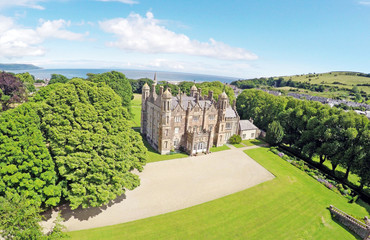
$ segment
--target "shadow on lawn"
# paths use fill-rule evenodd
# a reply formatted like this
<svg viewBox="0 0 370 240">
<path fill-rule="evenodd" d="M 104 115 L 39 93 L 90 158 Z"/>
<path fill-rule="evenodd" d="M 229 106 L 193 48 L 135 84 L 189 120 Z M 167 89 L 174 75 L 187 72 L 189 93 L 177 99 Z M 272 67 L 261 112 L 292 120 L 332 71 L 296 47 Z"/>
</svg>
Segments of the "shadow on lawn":
<svg viewBox="0 0 370 240">
<path fill-rule="evenodd" d="M 65 219 L 65 221 L 69 220 L 72 217 L 81 221 L 85 221 L 92 217 L 99 215 L 101 213 L 108 208 L 116 204 L 122 202 L 125 198 L 126 200 L 126 196 L 127 195 L 123 194 L 122 195 L 113 200 L 112 200 L 107 204 L 100 207 L 96 207 L 82 208 L 81 206 L 76 209 L 72 210 L 69 205 L 65 203 L 53 209 L 51 209 L 43 213 L 44 218 L 47 220 L 51 218 L 53 210 L 54 211 L 58 211 L 61 213 L 61 217 Z"/>
<path fill-rule="evenodd" d="M 363 240 L 363 238 L 362 238 L 351 230 L 346 226 L 344 225 L 336 219 L 332 217 L 332 220 L 343 228 L 345 229 L 350 233 L 357 239 L 359 240 Z"/>
</svg>

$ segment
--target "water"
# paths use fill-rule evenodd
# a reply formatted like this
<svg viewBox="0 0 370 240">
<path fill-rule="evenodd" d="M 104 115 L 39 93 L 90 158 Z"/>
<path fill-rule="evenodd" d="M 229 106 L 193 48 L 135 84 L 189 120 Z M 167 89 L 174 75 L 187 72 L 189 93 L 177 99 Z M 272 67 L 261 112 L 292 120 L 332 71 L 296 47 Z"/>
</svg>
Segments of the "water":
<svg viewBox="0 0 370 240">
<path fill-rule="evenodd" d="M 86 73 L 92 73 L 97 74 L 111 71 L 113 70 L 121 72 L 125 74 L 127 78 L 131 79 L 148 78 L 153 79 L 155 73 L 157 73 L 157 80 L 160 81 L 178 82 L 183 81 L 210 82 L 208 81 L 219 81 L 225 83 L 229 83 L 233 81 L 238 80 L 237 78 L 220 76 L 207 75 L 187 73 L 171 72 L 158 71 L 142 70 L 118 69 L 36 69 L 34 70 L 17 70 L 10 71 L 17 73 L 28 72 L 33 75 L 37 79 L 50 79 L 51 74 L 60 74 L 65 76 L 68 78 L 78 77 L 79 78 L 87 78 Z"/>
</svg>

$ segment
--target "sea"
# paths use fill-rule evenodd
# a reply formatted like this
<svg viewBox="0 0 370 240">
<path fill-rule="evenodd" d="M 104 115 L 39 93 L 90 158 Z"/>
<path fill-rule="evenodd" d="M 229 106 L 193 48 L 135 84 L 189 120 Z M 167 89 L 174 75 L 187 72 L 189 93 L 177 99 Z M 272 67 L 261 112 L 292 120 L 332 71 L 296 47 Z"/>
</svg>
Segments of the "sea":
<svg viewBox="0 0 370 240">
<path fill-rule="evenodd" d="M 98 74 L 111 71 L 118 71 L 123 73 L 127 78 L 132 79 L 148 78 L 153 79 L 156 72 L 157 76 L 157 80 L 160 81 L 176 82 L 187 81 L 203 82 L 218 81 L 225 83 L 230 83 L 233 81 L 238 80 L 238 78 L 228 77 L 222 76 L 208 75 L 188 73 L 173 72 L 159 71 L 143 70 L 121 69 L 36 69 L 32 70 L 13 70 L 9 72 L 19 73 L 28 72 L 32 75 L 37 79 L 50 79 L 52 74 L 60 74 L 65 76 L 68 78 L 78 77 L 79 78 L 86 78 L 88 73 Z"/>
</svg>

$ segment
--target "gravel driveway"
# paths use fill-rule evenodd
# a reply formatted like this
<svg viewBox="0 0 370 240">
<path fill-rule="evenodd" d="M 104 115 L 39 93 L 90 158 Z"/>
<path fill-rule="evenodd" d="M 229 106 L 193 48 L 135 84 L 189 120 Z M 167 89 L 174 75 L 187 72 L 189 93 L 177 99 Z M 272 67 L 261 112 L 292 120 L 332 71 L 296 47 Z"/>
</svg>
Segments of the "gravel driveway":
<svg viewBox="0 0 370 240">
<path fill-rule="evenodd" d="M 206 155 L 165 161 L 146 164 L 143 172 L 138 174 L 141 180 L 141 185 L 133 191 L 127 191 L 125 195 L 119 197 L 107 206 L 96 208 L 70 210 L 67 206 L 62 206 L 62 216 L 67 220 L 63 223 L 69 231 L 99 227 L 132 221 L 182 209 L 222 197 L 245 189 L 274 178 L 273 175 L 249 157 L 239 149 L 232 149 Z M 50 227 L 56 213 L 48 212 L 49 221 L 42 223 L 46 228 Z"/>
</svg>

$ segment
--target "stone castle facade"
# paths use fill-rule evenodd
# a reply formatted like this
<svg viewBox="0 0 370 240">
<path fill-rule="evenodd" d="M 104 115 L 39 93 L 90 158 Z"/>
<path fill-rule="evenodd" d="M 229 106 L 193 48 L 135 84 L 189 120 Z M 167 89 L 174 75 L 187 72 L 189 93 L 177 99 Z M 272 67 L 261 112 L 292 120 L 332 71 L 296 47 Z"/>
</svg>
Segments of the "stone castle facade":
<svg viewBox="0 0 370 240">
<path fill-rule="evenodd" d="M 168 88 L 164 91 L 163 86 L 160 86 L 159 95 L 155 92 L 156 82 L 156 76 L 152 88 L 145 84 L 142 89 L 142 97 L 141 132 L 152 146 L 155 149 L 162 154 L 167 154 L 173 151 L 182 150 L 191 155 L 201 152 L 208 153 L 212 146 L 221 146 L 225 144 L 232 135 L 239 133 L 239 126 L 240 118 L 236 110 L 235 101 L 230 105 L 229 100 L 225 92 L 219 95 L 218 102 L 214 100 L 212 91 L 202 97 L 202 89 L 197 89 L 195 85 L 191 87 L 190 96 L 179 92 L 178 96 L 173 96 Z"/>
</svg>

